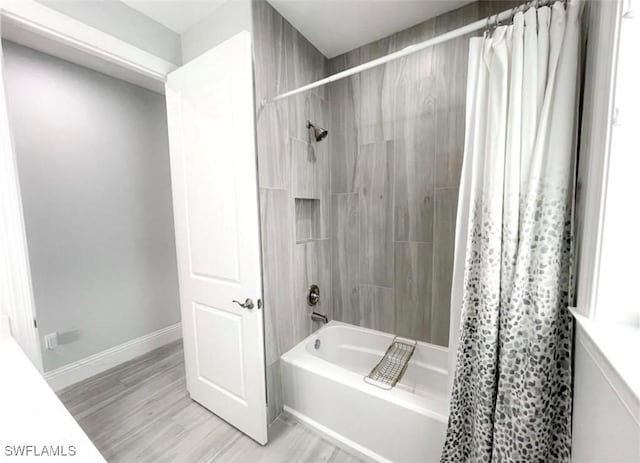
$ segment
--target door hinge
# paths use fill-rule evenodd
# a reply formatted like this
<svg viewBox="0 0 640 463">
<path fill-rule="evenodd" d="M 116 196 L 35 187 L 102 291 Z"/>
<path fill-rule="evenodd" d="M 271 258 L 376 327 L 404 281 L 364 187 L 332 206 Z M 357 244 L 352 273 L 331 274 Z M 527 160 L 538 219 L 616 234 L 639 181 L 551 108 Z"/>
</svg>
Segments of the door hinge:
<svg viewBox="0 0 640 463">
<path fill-rule="evenodd" d="M 37 325 L 37 321 L 34 317 L 33 322 L 34 328 L 35 328 L 39 327 Z"/>
</svg>

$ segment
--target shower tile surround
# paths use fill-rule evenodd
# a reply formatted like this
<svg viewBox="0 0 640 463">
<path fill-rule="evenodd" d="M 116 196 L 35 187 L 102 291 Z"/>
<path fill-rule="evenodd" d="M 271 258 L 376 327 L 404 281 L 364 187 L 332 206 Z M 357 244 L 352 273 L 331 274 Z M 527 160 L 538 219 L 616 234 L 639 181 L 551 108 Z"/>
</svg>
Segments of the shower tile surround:
<svg viewBox="0 0 640 463">
<path fill-rule="evenodd" d="M 340 320 L 444 346 L 448 344 L 450 295 L 458 185 L 463 156 L 468 36 L 453 40 L 328 85 L 330 116 L 329 139 L 333 228 L 331 237 L 333 249 L 331 275 L 334 294 L 334 317 Z M 513 2 L 476 2 L 329 60 L 328 71 L 332 74 L 393 52 L 513 6 Z M 374 287 L 378 292 L 375 301 L 371 295 Z M 382 305 L 381 300 L 392 301 L 391 305 Z"/>
<path fill-rule="evenodd" d="M 282 410 L 279 357 L 320 326 L 310 320 L 311 309 L 306 305 L 306 292 L 313 282 L 321 286 L 321 300 L 314 310 L 327 314 L 329 318 L 447 346 L 449 327 L 449 303 L 458 184 L 463 152 L 468 37 L 460 38 L 342 80 L 262 107 L 261 102 L 268 98 L 511 7 L 515 2 L 477 2 L 328 60 L 264 0 L 252 2 L 259 183 L 261 217 L 269 419 L 273 420 Z M 309 141 L 306 120 L 330 130 L 328 138 L 318 143 Z"/>
<path fill-rule="evenodd" d="M 261 220 L 268 402 L 270 422 L 281 412 L 279 357 L 318 327 L 314 326 L 310 316 L 311 310 L 306 303 L 306 291 L 311 284 L 316 283 L 321 287 L 321 298 L 316 310 L 332 317 L 331 302 L 330 255 L 331 249 L 329 237 L 330 227 L 329 154 L 327 141 L 310 144 L 306 124 L 307 119 L 321 127 L 328 127 L 329 116 L 326 87 L 262 107 L 261 100 L 324 77 L 327 73 L 327 59 L 264 0 L 253 1 L 254 61 L 259 181 Z"/>
</svg>

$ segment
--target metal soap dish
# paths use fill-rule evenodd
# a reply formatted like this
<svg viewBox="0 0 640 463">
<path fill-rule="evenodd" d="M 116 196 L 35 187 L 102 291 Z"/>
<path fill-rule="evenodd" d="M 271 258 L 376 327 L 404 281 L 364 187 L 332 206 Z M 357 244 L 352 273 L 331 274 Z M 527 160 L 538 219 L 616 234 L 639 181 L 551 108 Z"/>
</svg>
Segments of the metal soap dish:
<svg viewBox="0 0 640 463">
<path fill-rule="evenodd" d="M 400 380 L 404 374 L 411 358 L 417 345 L 417 341 L 410 343 L 408 340 L 400 339 L 396 336 L 380 361 L 371 371 L 368 376 L 363 378 L 366 383 L 387 390 L 392 389 Z"/>
</svg>

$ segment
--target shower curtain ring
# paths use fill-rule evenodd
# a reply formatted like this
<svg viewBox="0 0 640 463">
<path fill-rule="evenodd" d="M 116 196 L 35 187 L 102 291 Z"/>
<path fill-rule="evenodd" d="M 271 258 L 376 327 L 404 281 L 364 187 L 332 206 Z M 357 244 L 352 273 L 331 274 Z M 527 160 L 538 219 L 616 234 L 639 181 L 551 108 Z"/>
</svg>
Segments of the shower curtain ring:
<svg viewBox="0 0 640 463">
<path fill-rule="evenodd" d="M 514 16 L 521 12 L 524 12 L 526 5 L 527 4 L 520 4 L 513 8 L 514 11 L 512 17 L 516 17 Z"/>
</svg>

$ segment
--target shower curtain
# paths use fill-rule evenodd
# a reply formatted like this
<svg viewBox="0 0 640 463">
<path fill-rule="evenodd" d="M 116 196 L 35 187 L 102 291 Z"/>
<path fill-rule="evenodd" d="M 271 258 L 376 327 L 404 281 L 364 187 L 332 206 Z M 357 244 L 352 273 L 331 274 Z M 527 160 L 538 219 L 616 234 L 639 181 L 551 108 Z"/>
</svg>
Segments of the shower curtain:
<svg viewBox="0 0 640 463">
<path fill-rule="evenodd" d="M 573 2 L 516 13 L 512 25 L 499 27 L 489 36 L 473 39 L 470 48 L 465 151 L 460 191 L 452 305 L 453 321 L 459 316 L 459 338 L 452 332 L 458 344 L 446 439 L 441 458 L 442 462 L 569 462 L 570 453 L 572 317 L 569 313 L 572 205 L 575 164 L 575 135 L 578 89 L 579 25 L 581 3 Z"/>
</svg>

